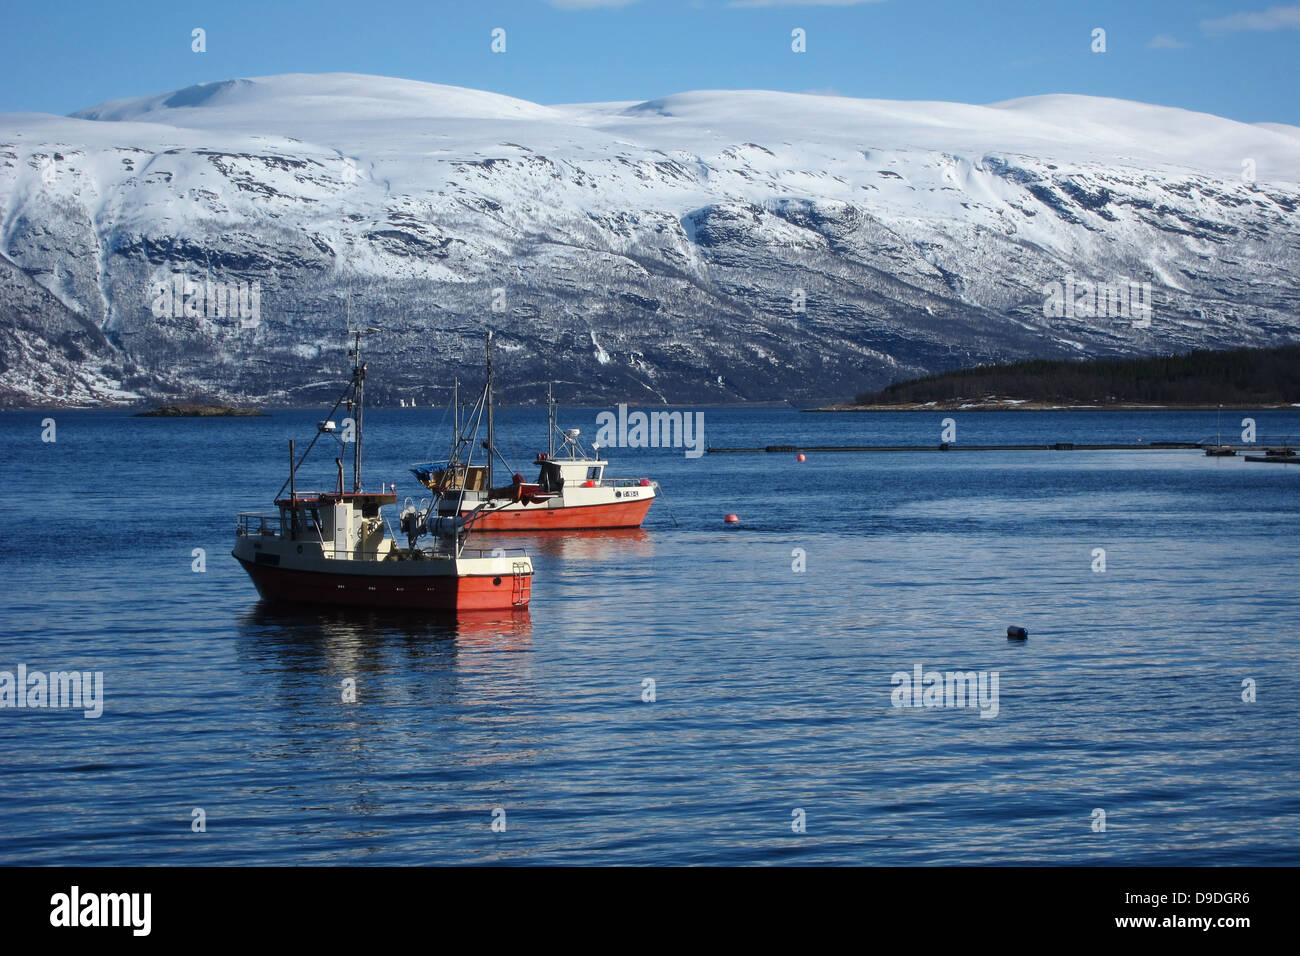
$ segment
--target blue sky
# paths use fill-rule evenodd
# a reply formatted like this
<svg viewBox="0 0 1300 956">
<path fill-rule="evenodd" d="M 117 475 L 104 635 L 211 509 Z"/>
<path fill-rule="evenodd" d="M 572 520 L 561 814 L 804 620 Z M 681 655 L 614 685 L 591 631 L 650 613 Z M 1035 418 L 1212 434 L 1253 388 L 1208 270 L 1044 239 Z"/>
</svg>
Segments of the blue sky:
<svg viewBox="0 0 1300 956">
<path fill-rule="evenodd" d="M 0 39 L 0 111 L 68 112 L 109 99 L 152 94 L 211 80 L 289 72 L 351 71 L 403 77 L 491 90 L 543 103 L 646 99 L 684 90 L 760 88 L 900 99 L 936 99 L 983 103 L 1041 93 L 1064 92 L 1119 97 L 1210 112 L 1250 122 L 1275 121 L 1300 125 L 1300 3 L 1236 0 L 1163 0 L 1116 2 L 890 0 L 531 0 L 367 4 L 357 0 L 292 3 L 258 2 L 108 4 L 93 2 L 7 4 Z M 191 52 L 191 29 L 206 30 L 207 52 Z M 506 53 L 491 52 L 491 30 L 506 30 Z M 791 30 L 806 31 L 806 53 L 791 52 Z M 1091 52 L 1093 29 L 1105 29 L 1106 53 Z"/>
</svg>

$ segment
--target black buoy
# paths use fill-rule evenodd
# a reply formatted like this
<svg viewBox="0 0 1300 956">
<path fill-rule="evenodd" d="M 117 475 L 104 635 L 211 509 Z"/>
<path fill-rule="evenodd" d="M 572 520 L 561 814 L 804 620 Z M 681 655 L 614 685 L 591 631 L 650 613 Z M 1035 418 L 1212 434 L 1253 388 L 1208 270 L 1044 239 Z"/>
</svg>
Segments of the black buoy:
<svg viewBox="0 0 1300 956">
<path fill-rule="evenodd" d="M 1025 641 L 1028 637 L 1028 632 L 1024 627 L 1014 626 L 1007 627 L 1007 639 L 1014 641 Z"/>
</svg>

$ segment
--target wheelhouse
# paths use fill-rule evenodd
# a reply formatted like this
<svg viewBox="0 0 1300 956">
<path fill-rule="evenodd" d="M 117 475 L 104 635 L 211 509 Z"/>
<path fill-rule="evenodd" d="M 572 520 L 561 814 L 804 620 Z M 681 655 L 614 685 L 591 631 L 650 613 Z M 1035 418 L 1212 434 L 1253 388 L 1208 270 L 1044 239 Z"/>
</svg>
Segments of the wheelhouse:
<svg viewBox="0 0 1300 956">
<path fill-rule="evenodd" d="M 540 453 L 535 462 L 539 467 L 538 486 L 544 492 L 559 492 L 566 486 L 580 486 L 590 482 L 595 486 L 600 486 L 608 461 L 598 459 L 575 459 L 551 458 L 545 453 Z"/>
<path fill-rule="evenodd" d="M 237 534 L 280 538 L 287 541 L 318 546 L 322 557 L 358 560 L 384 560 L 394 545 L 392 538 L 385 535 L 385 522 L 380 508 L 396 503 L 396 495 L 391 493 L 331 493 L 297 495 L 276 501 L 278 514 L 240 514 Z"/>
</svg>

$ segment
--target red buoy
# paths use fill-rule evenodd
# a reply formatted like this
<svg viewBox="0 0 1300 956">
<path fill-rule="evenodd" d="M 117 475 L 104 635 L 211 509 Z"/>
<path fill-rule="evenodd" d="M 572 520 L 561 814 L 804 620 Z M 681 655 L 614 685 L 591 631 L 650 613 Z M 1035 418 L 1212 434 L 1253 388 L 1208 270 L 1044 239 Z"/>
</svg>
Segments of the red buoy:
<svg viewBox="0 0 1300 956">
<path fill-rule="evenodd" d="M 797 454 L 797 461 L 801 463 L 806 462 L 806 455 L 802 453 Z"/>
<path fill-rule="evenodd" d="M 734 524 L 739 523 L 739 518 L 735 513 L 730 513 L 725 516 L 724 521 L 729 524 Z"/>
<path fill-rule="evenodd" d="M 643 478 L 640 482 L 640 487 L 648 487 L 652 484 L 648 478 Z"/>
</svg>

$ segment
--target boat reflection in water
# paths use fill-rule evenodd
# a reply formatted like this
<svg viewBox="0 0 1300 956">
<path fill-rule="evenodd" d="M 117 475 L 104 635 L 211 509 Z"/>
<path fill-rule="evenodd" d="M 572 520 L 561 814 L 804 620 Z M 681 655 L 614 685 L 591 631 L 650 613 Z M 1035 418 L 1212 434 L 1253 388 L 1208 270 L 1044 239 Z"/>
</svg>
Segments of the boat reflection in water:
<svg viewBox="0 0 1300 956">
<path fill-rule="evenodd" d="M 453 667 L 459 650 L 466 648 L 530 651 L 532 627 L 527 608 L 450 614 L 339 607 L 311 609 L 260 601 L 240 618 L 241 637 L 260 658 L 271 652 L 280 662 L 309 671 L 350 674 L 388 669 L 396 651 L 407 666 L 415 661 L 443 658 Z"/>
<path fill-rule="evenodd" d="M 301 798 L 309 823 L 285 810 L 282 818 L 309 851 L 318 834 L 325 833 L 363 854 L 383 834 L 409 839 L 416 819 L 455 840 L 447 821 L 464 813 L 467 780 L 509 780 L 536 763 L 547 744 L 534 727 L 522 726 L 512 715 L 537 713 L 555 689 L 537 678 L 528 612 L 459 613 L 453 618 L 384 610 L 340 609 L 295 611 L 262 602 L 240 616 L 237 652 L 231 662 L 247 700 L 256 706 L 257 717 L 243 741 L 256 781 L 268 773 Z M 313 862 L 337 862 L 337 850 L 305 858 Z"/>
<path fill-rule="evenodd" d="M 504 534 L 496 534 L 491 543 L 505 546 L 522 547 L 526 545 L 529 551 L 551 560 L 580 563 L 591 562 L 607 565 L 632 559 L 640 560 L 652 558 L 655 552 L 653 535 L 642 528 L 533 532 L 517 538 Z"/>
</svg>

